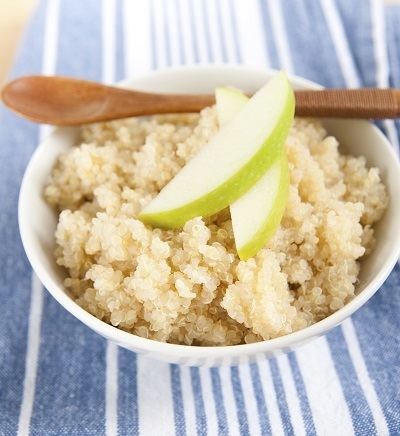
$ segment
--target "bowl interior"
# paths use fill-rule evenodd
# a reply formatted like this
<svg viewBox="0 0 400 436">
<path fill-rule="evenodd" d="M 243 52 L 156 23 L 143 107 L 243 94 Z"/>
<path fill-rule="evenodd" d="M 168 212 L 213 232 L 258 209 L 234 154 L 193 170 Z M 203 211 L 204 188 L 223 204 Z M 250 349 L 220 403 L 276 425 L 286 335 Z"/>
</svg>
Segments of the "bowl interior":
<svg viewBox="0 0 400 436">
<path fill-rule="evenodd" d="M 100 333 L 117 341 L 123 345 L 140 351 L 140 344 L 155 342 L 135 337 L 105 324 L 88 314 L 84 315 L 81 310 L 64 291 L 63 284 L 65 273 L 55 262 L 53 254 L 54 246 L 54 233 L 57 221 L 57 215 L 43 199 L 43 190 L 57 156 L 79 140 L 79 130 L 75 128 L 59 128 L 54 131 L 37 149 L 27 169 L 21 189 L 19 208 L 20 231 L 27 255 L 37 275 L 57 300 L 84 322 Z M 357 156 L 364 155 L 367 159 L 368 165 L 378 167 L 389 192 L 390 204 L 383 218 L 376 227 L 377 244 L 374 250 L 362 263 L 357 293 L 369 292 L 360 302 L 350 302 L 354 305 L 340 316 L 340 311 L 331 316 L 319 333 L 331 328 L 355 310 L 372 295 L 389 273 L 398 255 L 400 243 L 400 233 L 397 228 L 400 221 L 400 202 L 395 200 L 399 198 L 400 176 L 399 166 L 389 143 L 378 129 L 366 121 L 352 120 L 326 120 L 325 124 L 329 133 L 337 137 L 345 151 Z M 151 74 L 145 77 L 123 82 L 121 86 L 151 91 L 182 93 L 212 93 L 216 86 L 225 85 L 235 86 L 247 92 L 255 91 L 266 82 L 272 73 L 268 70 L 253 70 L 245 67 L 215 67 L 187 68 Z M 293 76 L 292 83 L 295 88 L 318 88 L 318 85 Z M 268 341 L 270 348 L 279 349 L 284 342 L 278 340 Z M 310 328 L 303 330 L 302 340 L 316 333 L 304 333 Z M 301 338 L 298 332 L 288 336 Z M 162 344 L 171 347 L 180 347 L 167 344 Z M 236 348 L 249 347 L 247 344 Z M 142 341 L 139 345 L 134 340 Z"/>
</svg>

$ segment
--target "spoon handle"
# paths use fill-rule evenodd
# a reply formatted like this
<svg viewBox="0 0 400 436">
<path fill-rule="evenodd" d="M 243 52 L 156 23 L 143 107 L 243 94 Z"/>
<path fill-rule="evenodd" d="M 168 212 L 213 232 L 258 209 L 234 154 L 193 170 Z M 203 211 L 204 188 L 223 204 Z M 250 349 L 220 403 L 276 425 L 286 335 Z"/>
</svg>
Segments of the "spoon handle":
<svg viewBox="0 0 400 436">
<path fill-rule="evenodd" d="M 360 89 L 334 89 L 312 90 L 301 90 L 295 91 L 296 105 L 295 111 L 297 116 L 324 117 L 377 119 L 396 118 L 400 118 L 400 89 L 393 89 L 362 88 Z M 161 112 L 180 112 L 197 111 L 204 107 L 214 103 L 214 97 L 202 95 L 193 96 L 187 95 L 178 95 L 173 97 L 168 95 L 154 95 L 154 101 L 145 99 L 147 104 L 141 107 L 147 112 L 142 114 L 156 113 L 154 110 L 157 105 Z"/>
<path fill-rule="evenodd" d="M 363 88 L 359 89 L 334 89 L 312 90 L 301 90 L 295 91 L 296 105 L 295 111 L 297 116 L 324 117 L 377 119 L 394 118 L 400 117 L 400 89 L 393 89 Z M 123 112 L 132 110 L 131 115 L 147 115 L 160 113 L 196 112 L 215 103 L 214 95 L 183 95 L 128 93 L 124 90 L 120 95 L 114 93 L 110 94 L 110 105 L 115 107 L 116 99 L 120 99 L 126 103 L 120 106 Z"/>
<path fill-rule="evenodd" d="M 363 88 L 361 89 L 327 89 L 316 91 L 296 91 L 296 116 L 302 116 L 325 117 L 352 118 L 368 118 L 375 119 L 396 118 L 400 117 L 400 89 L 387 89 Z"/>
</svg>

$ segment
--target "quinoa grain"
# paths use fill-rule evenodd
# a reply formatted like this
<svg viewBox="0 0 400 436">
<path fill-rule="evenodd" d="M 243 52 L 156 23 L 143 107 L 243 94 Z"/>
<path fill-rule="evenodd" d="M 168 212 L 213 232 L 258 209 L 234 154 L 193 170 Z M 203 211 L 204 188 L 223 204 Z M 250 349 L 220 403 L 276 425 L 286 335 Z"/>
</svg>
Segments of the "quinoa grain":
<svg viewBox="0 0 400 436">
<path fill-rule="evenodd" d="M 59 220 L 56 232 L 56 261 L 69 272 L 64 284 L 79 304 L 97 317 L 121 329 L 146 338 L 190 345 L 227 345 L 260 341 L 287 334 L 313 324 L 339 309 L 354 297 L 359 267 L 358 259 L 373 248 L 374 238 L 373 224 L 381 218 L 389 201 L 377 168 L 367 169 L 365 158 L 340 155 L 337 140 L 327 135 L 321 123 L 308 119 L 295 119 L 286 142 L 291 179 L 288 203 L 280 227 L 264 248 L 253 259 L 238 261 L 228 209 L 205 220 L 199 217 L 187 222 L 182 230 L 165 230 L 148 228 L 136 218 L 139 212 L 159 191 L 218 130 L 215 108 L 206 108 L 198 115 L 177 115 L 130 119 L 86 126 L 82 130 L 82 143 L 59 157 L 45 191 L 46 200 L 59 211 Z"/>
</svg>

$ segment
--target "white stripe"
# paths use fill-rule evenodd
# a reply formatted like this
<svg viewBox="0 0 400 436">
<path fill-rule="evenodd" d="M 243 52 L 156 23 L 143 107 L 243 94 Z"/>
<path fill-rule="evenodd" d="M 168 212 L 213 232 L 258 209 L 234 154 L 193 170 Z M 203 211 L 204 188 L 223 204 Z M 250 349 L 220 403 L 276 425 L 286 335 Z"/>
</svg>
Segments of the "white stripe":
<svg viewBox="0 0 400 436">
<path fill-rule="evenodd" d="M 279 411 L 276 394 L 274 386 L 269 362 L 265 358 L 264 356 L 258 356 L 257 359 L 260 373 L 260 377 L 267 409 L 267 412 L 271 428 L 271 433 L 275 436 L 283 436 L 284 434 L 282 419 Z"/>
<path fill-rule="evenodd" d="M 179 45 L 179 39 L 180 37 L 178 29 L 178 18 L 176 13 L 176 9 L 173 4 L 173 3 L 167 0 L 164 0 L 164 10 L 165 18 L 168 22 L 168 32 L 170 36 L 171 65 L 175 66 L 180 64 Z"/>
<path fill-rule="evenodd" d="M 113 343 L 107 340 L 106 359 L 106 372 L 105 395 L 105 430 L 106 436 L 116 436 L 118 433 L 118 413 L 117 409 L 118 397 L 118 347 Z"/>
<path fill-rule="evenodd" d="M 232 63 L 237 62 L 236 55 L 233 31 L 232 27 L 231 16 L 229 9 L 231 6 L 227 3 L 232 1 L 230 0 L 220 0 L 219 3 L 220 12 L 221 20 L 221 33 L 224 37 L 227 55 L 227 60 Z"/>
<path fill-rule="evenodd" d="M 229 428 L 229 435 L 232 436 L 239 435 L 239 424 L 236 409 L 236 404 L 235 404 L 233 388 L 231 380 L 231 374 L 229 366 L 222 366 L 219 370 L 221 381 L 221 387 L 224 400 L 227 421 Z"/>
<path fill-rule="evenodd" d="M 212 49 L 214 56 L 213 61 L 217 63 L 223 62 L 222 45 L 220 40 L 219 31 L 219 27 L 217 18 L 216 3 L 214 0 L 204 0 L 206 5 L 208 16 L 208 21 L 210 34 L 210 38 Z"/>
<path fill-rule="evenodd" d="M 152 36 L 150 33 L 150 38 L 154 37 L 154 42 L 156 49 L 157 68 L 167 68 L 166 43 L 164 21 L 164 6 L 162 0 L 149 0 L 153 2 L 152 17 L 154 24 L 154 33 Z"/>
<path fill-rule="evenodd" d="M 173 12 L 175 17 L 176 23 L 176 27 L 173 29 L 176 33 L 177 43 L 177 47 L 179 47 L 179 64 L 187 64 L 188 61 L 187 56 L 187 47 L 188 41 L 186 41 L 184 23 L 185 19 L 180 5 L 180 0 L 174 0 Z M 170 9 L 172 6 L 171 1 L 170 3 Z"/>
<path fill-rule="evenodd" d="M 249 0 L 245 2 L 242 0 L 234 0 L 233 5 L 236 12 L 236 16 L 238 31 L 238 39 L 241 49 L 243 61 L 244 64 L 256 66 L 270 66 L 270 61 L 268 55 L 268 48 L 265 42 L 265 34 L 263 31 L 263 25 L 259 8 L 259 2 L 255 0 Z"/>
<path fill-rule="evenodd" d="M 199 369 L 203 392 L 203 397 L 206 417 L 207 423 L 207 430 L 209 435 L 218 435 L 218 423 L 212 386 L 212 380 L 210 368 L 200 367 Z"/>
<path fill-rule="evenodd" d="M 357 376 L 366 398 L 366 400 L 370 408 L 376 425 L 377 433 L 381 436 L 389 434 L 387 422 L 372 382 L 369 376 L 368 372 L 361 350 L 354 326 L 350 318 L 349 317 L 342 325 L 343 332 L 351 358 L 356 369 Z"/>
<path fill-rule="evenodd" d="M 305 426 L 301 411 L 300 404 L 292 373 L 289 363 L 287 355 L 283 355 L 276 359 L 281 375 L 284 388 L 289 411 L 290 411 L 291 420 L 293 425 L 294 431 L 296 435 L 306 435 Z"/>
<path fill-rule="evenodd" d="M 19 418 L 18 427 L 18 436 L 28 435 L 35 393 L 38 358 L 40 343 L 40 331 L 42 314 L 43 300 L 43 290 L 42 285 L 36 275 L 32 272 L 31 302 L 28 329 L 28 339 L 25 366 L 25 375 L 23 389 L 23 396 Z"/>
<path fill-rule="evenodd" d="M 388 54 L 386 46 L 385 23 L 384 11 L 383 6 L 380 1 L 375 0 L 371 0 L 371 10 L 372 32 L 375 62 L 377 70 L 376 75 L 377 87 L 385 88 L 389 86 L 389 65 Z M 399 156 L 400 152 L 399 142 L 395 125 L 392 120 L 385 120 L 384 125 L 391 143 L 392 143 L 397 154 Z"/>
<path fill-rule="evenodd" d="M 151 49 L 150 45 L 149 16 L 149 2 L 140 0 L 125 0 L 123 6 L 123 17 L 125 52 L 125 74 L 126 78 L 131 78 L 137 75 L 143 74 L 147 72 L 151 69 Z"/>
<path fill-rule="evenodd" d="M 102 7 L 102 74 L 103 82 L 108 83 L 113 83 L 115 80 L 115 67 L 116 61 L 115 57 L 116 49 L 115 51 L 116 40 L 115 36 L 116 16 L 116 11 L 115 0 L 103 0 Z"/>
<path fill-rule="evenodd" d="M 285 33 L 285 26 L 283 17 L 282 12 L 282 5 L 280 1 L 272 0 L 267 1 L 271 22 L 272 30 L 276 47 L 277 49 L 281 67 L 289 73 L 293 73 L 293 68 L 289 45 L 288 40 Z"/>
<path fill-rule="evenodd" d="M 250 364 L 245 364 L 245 363 L 238 366 L 239 377 L 240 377 L 244 399 L 246 407 L 249 430 L 250 435 L 256 435 L 261 434 L 261 430 L 259 421 L 258 416 L 258 411 L 256 399 L 254 394 L 253 389 L 250 371 Z"/>
<path fill-rule="evenodd" d="M 354 434 L 351 417 L 349 411 L 338 376 L 335 369 L 327 342 L 324 336 L 302 347 L 296 354 L 303 378 L 313 416 L 315 426 L 317 434 L 328 436 L 345 436 Z"/>
<path fill-rule="evenodd" d="M 106 355 L 105 394 L 105 432 L 107 436 L 116 436 L 118 432 L 118 347 L 113 343 L 107 340 Z M 116 37 L 115 39 L 116 13 L 115 0 L 103 0 L 102 7 L 102 78 L 104 83 L 113 83 L 115 80 L 115 69 Z"/>
<path fill-rule="evenodd" d="M 389 69 L 387 53 L 385 45 L 385 25 L 383 8 L 379 0 L 372 0 L 370 1 L 372 29 L 372 36 L 374 44 L 374 54 L 376 66 L 376 82 L 378 87 L 384 88 L 388 86 L 389 80 Z"/>
<path fill-rule="evenodd" d="M 194 32 L 197 43 L 199 58 L 200 62 L 207 62 L 208 58 L 207 45 L 206 34 L 206 30 L 203 24 L 206 19 L 207 19 L 204 15 L 203 6 L 201 1 L 192 1 L 193 15 L 193 19 L 195 23 L 194 27 L 191 32 Z"/>
<path fill-rule="evenodd" d="M 321 6 L 337 53 L 340 54 L 337 58 L 343 72 L 347 87 L 356 88 L 360 86 L 360 82 L 358 77 L 357 72 L 351 53 L 341 20 L 335 4 L 332 0 L 321 0 Z"/>
<path fill-rule="evenodd" d="M 188 0 L 175 0 L 178 2 L 178 6 L 180 13 L 180 17 L 182 29 L 182 38 L 184 49 L 185 56 L 186 60 L 186 64 L 194 64 L 194 55 L 192 45 L 192 32 L 195 29 L 191 29 L 191 24 L 189 11 L 188 4 Z"/>
<path fill-rule="evenodd" d="M 25 372 L 23 388 L 23 394 L 18 424 L 18 436 L 28 436 L 36 387 L 36 380 L 40 342 L 40 334 L 43 303 L 43 287 L 36 275 L 32 272 L 31 287 L 31 301 L 28 328 L 27 346 L 25 366 Z M 54 74 L 56 65 L 58 37 L 58 28 L 59 0 L 48 2 L 45 19 L 42 73 L 48 75 Z M 41 126 L 39 130 L 39 141 L 41 142 L 49 130 L 49 126 Z"/>
<path fill-rule="evenodd" d="M 137 355 L 137 364 L 138 398 L 139 424 L 140 434 L 145 435 L 164 435 L 174 434 L 174 414 L 171 391 L 170 374 L 170 369 L 168 364 L 154 360 L 149 360 L 141 355 Z"/>
<path fill-rule="evenodd" d="M 59 0 L 55 0 L 48 3 L 46 15 L 44 38 L 43 58 L 42 73 L 45 75 L 53 75 L 55 72 L 57 56 L 58 32 Z"/>
</svg>

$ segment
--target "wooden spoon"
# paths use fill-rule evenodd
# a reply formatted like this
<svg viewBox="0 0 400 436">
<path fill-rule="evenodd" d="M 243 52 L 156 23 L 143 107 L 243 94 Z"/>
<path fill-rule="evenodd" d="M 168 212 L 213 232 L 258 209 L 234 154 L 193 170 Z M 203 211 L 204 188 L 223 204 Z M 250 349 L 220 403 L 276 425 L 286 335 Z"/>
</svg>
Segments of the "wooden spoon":
<svg viewBox="0 0 400 436">
<path fill-rule="evenodd" d="M 99 83 L 65 77 L 27 76 L 15 80 L 6 85 L 2 91 L 2 98 L 5 105 L 18 114 L 35 122 L 59 125 L 77 125 L 143 115 L 171 113 L 196 112 L 215 103 L 214 95 L 180 95 L 147 93 L 103 85 Z M 356 118 L 396 118 L 400 116 L 400 89 L 381 89 L 365 88 L 363 89 L 333 89 L 296 91 L 296 116 Z"/>
</svg>

